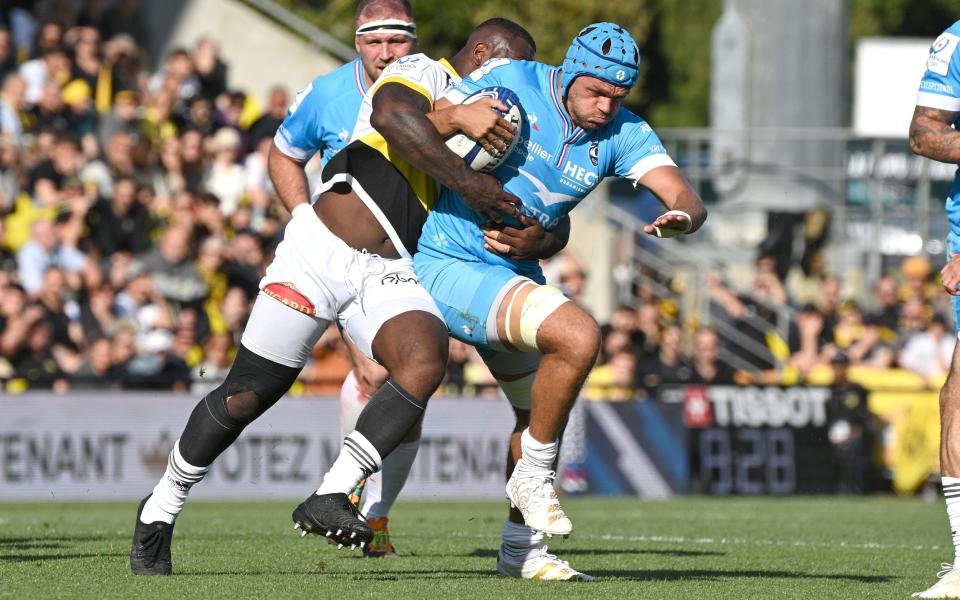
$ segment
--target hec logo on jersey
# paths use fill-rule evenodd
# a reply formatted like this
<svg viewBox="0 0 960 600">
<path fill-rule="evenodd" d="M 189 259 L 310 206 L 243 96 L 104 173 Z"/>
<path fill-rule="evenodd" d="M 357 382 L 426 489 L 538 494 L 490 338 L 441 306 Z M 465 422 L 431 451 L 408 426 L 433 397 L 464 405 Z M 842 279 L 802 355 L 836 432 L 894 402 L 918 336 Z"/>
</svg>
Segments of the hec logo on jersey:
<svg viewBox="0 0 960 600">
<path fill-rule="evenodd" d="M 571 160 L 567 160 L 564 164 L 562 171 L 564 177 L 573 180 L 590 188 L 594 186 L 597 182 L 598 177 L 596 173 L 581 166 L 576 164 Z M 573 185 L 572 187 L 579 190 L 579 186 Z"/>
<path fill-rule="evenodd" d="M 949 64 L 960 40 L 957 35 L 949 33 L 943 33 L 937 39 L 931 47 L 929 56 L 927 62 L 927 68 L 930 72 L 945 76 L 948 74 Z"/>
<path fill-rule="evenodd" d="M 592 165 L 594 166 L 598 166 L 599 158 L 599 141 L 595 139 L 591 141 L 588 154 Z"/>
</svg>

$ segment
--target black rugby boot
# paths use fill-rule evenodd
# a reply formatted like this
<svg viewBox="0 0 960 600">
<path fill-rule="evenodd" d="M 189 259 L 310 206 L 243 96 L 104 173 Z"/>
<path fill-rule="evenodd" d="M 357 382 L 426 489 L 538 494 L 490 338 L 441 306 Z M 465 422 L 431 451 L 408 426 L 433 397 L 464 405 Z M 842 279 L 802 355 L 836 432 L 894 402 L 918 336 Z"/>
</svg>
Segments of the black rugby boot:
<svg viewBox="0 0 960 600">
<path fill-rule="evenodd" d="M 301 536 L 310 533 L 327 537 L 340 548 L 345 546 L 363 548 L 371 542 L 374 536 L 373 531 L 346 495 L 342 493 L 320 495 L 312 494 L 295 509 L 292 514 L 295 529 L 302 529 Z"/>
<path fill-rule="evenodd" d="M 133 575 L 172 575 L 171 546 L 174 525 L 160 522 L 145 524 L 140 521 L 140 516 L 146 503 L 150 496 L 146 496 L 141 502 L 137 511 L 135 528 L 130 558 L 130 565 Z"/>
</svg>

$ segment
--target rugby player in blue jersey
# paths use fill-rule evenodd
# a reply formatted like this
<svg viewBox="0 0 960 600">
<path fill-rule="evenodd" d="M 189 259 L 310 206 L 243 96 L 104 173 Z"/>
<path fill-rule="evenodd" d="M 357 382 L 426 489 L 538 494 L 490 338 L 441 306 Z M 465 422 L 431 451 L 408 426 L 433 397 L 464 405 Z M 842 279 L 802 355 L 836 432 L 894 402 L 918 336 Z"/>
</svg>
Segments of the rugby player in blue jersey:
<svg viewBox="0 0 960 600">
<path fill-rule="evenodd" d="M 518 433 L 520 454 L 506 488 L 515 509 L 506 525 L 497 570 L 510 576 L 537 579 L 580 579 L 584 577 L 559 560 L 544 562 L 536 558 L 548 554 L 539 544 L 543 534 L 569 534 L 573 527 L 560 506 L 553 484 L 558 436 L 599 349 L 599 327 L 590 315 L 545 282 L 537 261 L 489 251 L 501 240 L 500 226 L 489 223 L 490 214 L 472 211 L 456 191 L 445 188 L 425 223 L 414 260 L 417 274 L 440 308 L 452 336 L 477 347 L 515 408 L 530 410 L 529 427 Z M 706 219 L 706 210 L 647 123 L 619 105 L 637 80 L 640 53 L 630 34 L 615 24 L 599 23 L 585 27 L 570 45 L 562 69 L 530 61 L 492 60 L 458 84 L 459 94 L 449 95 L 456 101 L 485 86 L 503 86 L 516 92 L 525 113 L 520 142 L 496 175 L 506 191 L 518 197 L 522 204 L 506 207 L 493 220 L 515 228 L 534 221 L 550 230 L 560 224 L 567 213 L 605 177 L 618 176 L 650 191 L 669 209 L 645 228 L 645 232 L 663 238 L 695 232 Z M 397 119 L 407 126 L 391 126 L 386 118 L 381 132 L 395 150 L 443 183 L 443 172 L 419 160 L 436 151 L 421 123 Z"/>
<path fill-rule="evenodd" d="M 910 148 L 917 154 L 945 163 L 960 164 L 960 132 L 956 129 L 960 120 L 960 20 L 941 34 L 931 46 L 924 75 L 920 83 L 916 107 L 909 130 Z M 953 565 L 945 564 L 938 581 L 928 589 L 912 596 L 923 598 L 960 598 L 960 357 L 960 343 L 954 352 L 947 379 L 940 393 L 941 444 L 940 451 L 940 465 L 942 484 L 955 553 Z M 941 273 L 941 281 L 944 288 L 952 297 L 954 309 L 954 321 L 960 337 L 960 169 L 958 171 L 946 203 L 946 212 L 950 227 L 948 238 L 948 260 Z"/>
</svg>

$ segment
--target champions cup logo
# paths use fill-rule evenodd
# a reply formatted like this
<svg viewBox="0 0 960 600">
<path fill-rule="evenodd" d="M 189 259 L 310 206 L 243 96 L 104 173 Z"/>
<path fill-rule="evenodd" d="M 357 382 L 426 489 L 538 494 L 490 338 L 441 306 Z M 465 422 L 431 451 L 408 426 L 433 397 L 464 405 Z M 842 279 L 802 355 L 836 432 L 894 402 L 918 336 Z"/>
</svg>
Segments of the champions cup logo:
<svg viewBox="0 0 960 600">
<path fill-rule="evenodd" d="M 931 53 L 937 53 L 944 49 L 949 43 L 949 39 L 945 38 L 942 38 L 937 40 L 934 44 L 931 49 Z"/>
<path fill-rule="evenodd" d="M 625 71 L 621 69 L 616 72 L 615 76 L 618 81 L 622 81 L 626 78 L 626 74 Z"/>
</svg>

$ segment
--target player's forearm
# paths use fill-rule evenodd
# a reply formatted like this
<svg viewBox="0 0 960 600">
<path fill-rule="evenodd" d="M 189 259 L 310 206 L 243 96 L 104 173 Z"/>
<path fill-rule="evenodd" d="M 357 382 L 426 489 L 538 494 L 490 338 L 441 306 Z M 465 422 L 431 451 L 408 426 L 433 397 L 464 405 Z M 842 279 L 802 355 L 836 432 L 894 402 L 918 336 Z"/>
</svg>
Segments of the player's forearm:
<svg viewBox="0 0 960 600">
<path fill-rule="evenodd" d="M 569 241 L 570 229 L 570 221 L 569 217 L 564 217 L 559 222 L 557 226 L 552 230 L 545 232 L 540 251 L 535 258 L 544 259 L 551 258 L 565 248 Z"/>
<path fill-rule="evenodd" d="M 302 165 L 284 154 L 274 145 L 271 149 L 268 156 L 268 171 L 278 196 L 287 210 L 292 212 L 295 207 L 301 204 L 309 203 L 309 195 L 307 179 Z"/>
<path fill-rule="evenodd" d="M 692 233 L 700 228 L 707 218 L 707 211 L 700 198 L 692 189 L 689 188 L 678 193 L 670 203 L 665 203 L 668 209 L 673 210 L 679 210 L 688 214 L 691 219 L 692 225 L 688 233 Z"/>
<path fill-rule="evenodd" d="M 469 180 L 474 174 L 463 161 L 447 148 L 436 127 L 423 111 L 403 105 L 395 105 L 388 111 L 377 112 L 376 107 L 370 122 L 385 139 L 391 148 L 398 153 L 413 166 L 434 178 L 441 185 L 458 191 L 464 182 Z"/>
<path fill-rule="evenodd" d="M 953 119 L 957 113 L 924 107 L 917 107 L 909 130 L 910 148 L 914 153 L 938 161 L 947 163 L 960 164 L 960 131 L 955 130 L 952 126 Z"/>
</svg>

